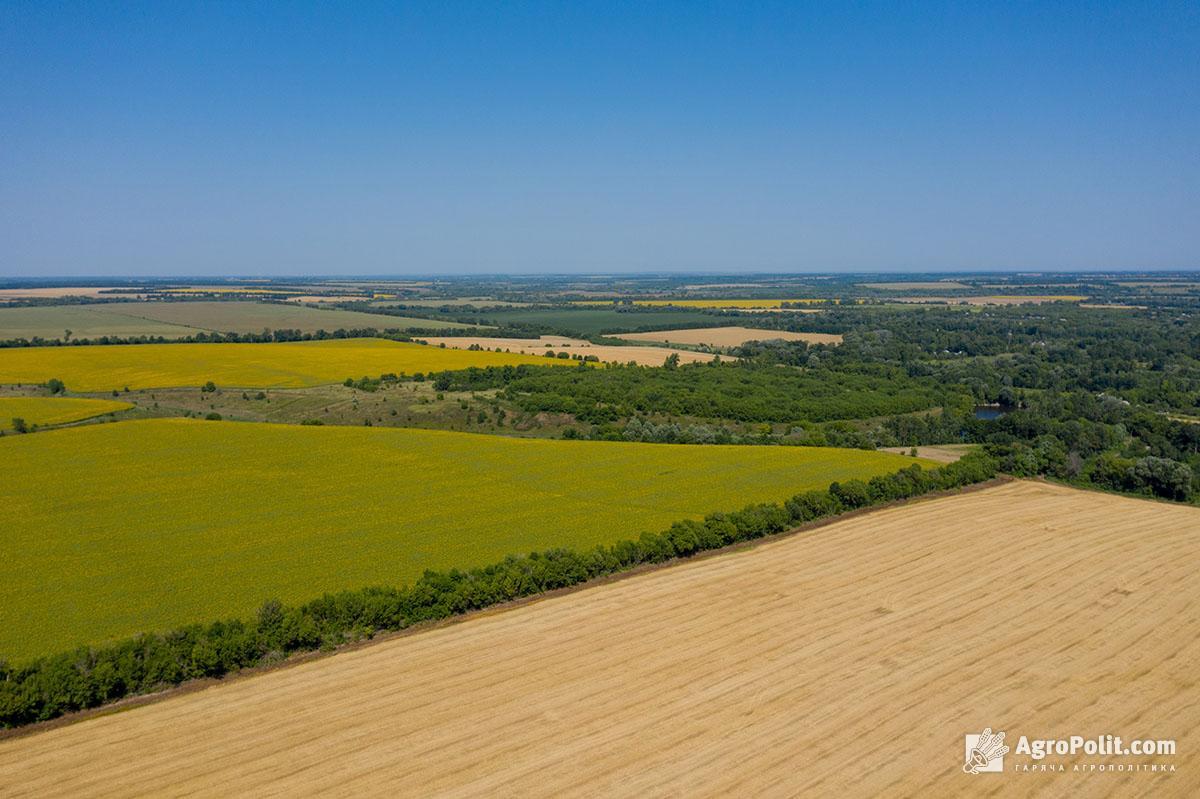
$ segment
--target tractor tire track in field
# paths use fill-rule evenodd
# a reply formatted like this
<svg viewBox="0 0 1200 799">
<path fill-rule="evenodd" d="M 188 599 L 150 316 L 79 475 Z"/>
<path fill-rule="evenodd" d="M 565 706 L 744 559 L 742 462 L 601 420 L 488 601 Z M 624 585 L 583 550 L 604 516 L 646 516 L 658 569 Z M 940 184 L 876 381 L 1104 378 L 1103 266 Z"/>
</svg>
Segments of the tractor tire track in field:
<svg viewBox="0 0 1200 799">
<path fill-rule="evenodd" d="M 474 796 L 649 795 L 1194 795 L 1200 788 L 1200 714 L 1194 665 L 1200 657 L 1200 584 L 1193 575 L 1200 556 L 1200 510 L 1031 482 L 1012 482 L 977 491 L 882 509 L 752 548 L 650 572 L 421 633 L 0 743 L 0 794 L 7 796 L 365 794 Z M 1005 774 L 963 774 L 963 736 L 986 727 L 1032 737 L 1114 735 L 1176 739 L 1177 756 L 1153 758 L 1047 757 L 1066 773 L 1020 773 L 1012 767 L 1031 760 L 1010 753 Z M 1072 772 L 1075 763 L 1173 763 L 1177 772 Z"/>
</svg>

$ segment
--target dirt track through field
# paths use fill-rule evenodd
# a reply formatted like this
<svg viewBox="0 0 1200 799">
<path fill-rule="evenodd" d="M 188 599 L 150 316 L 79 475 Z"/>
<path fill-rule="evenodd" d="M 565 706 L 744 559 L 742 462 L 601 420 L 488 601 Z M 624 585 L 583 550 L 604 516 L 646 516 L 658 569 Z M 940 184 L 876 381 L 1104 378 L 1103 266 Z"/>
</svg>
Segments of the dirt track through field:
<svg viewBox="0 0 1200 799">
<path fill-rule="evenodd" d="M 514 796 L 609 795 L 1091 795 L 1185 796 L 1200 791 L 1200 714 L 1195 663 L 1200 655 L 1199 509 L 1016 481 L 977 492 L 881 510 L 750 549 L 656 571 L 68 726 L 0 743 L 0 796 L 356 794 Z M 1066 773 L 1016 773 L 1011 768 L 1032 760 L 1009 754 L 1002 774 L 963 774 L 963 735 L 987 727 L 1033 738 L 1104 734 L 1177 739 L 1176 757 L 1049 757 L 1041 763 L 1065 763 Z M 1178 772 L 1071 772 L 1075 763 L 1174 763 Z"/>
</svg>

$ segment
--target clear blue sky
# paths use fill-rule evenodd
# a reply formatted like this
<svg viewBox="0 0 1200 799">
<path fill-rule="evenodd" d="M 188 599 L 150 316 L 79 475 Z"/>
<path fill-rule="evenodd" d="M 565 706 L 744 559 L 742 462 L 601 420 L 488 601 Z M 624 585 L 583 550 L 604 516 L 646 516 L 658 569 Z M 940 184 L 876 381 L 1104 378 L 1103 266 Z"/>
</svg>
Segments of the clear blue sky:
<svg viewBox="0 0 1200 799">
<path fill-rule="evenodd" d="M 1200 268 L 1200 3 L 841 3 L 277 3 L 70 3 L 0 2 L 0 275 L 359 274 L 680 270 L 892 271 L 896 270 Z"/>
</svg>

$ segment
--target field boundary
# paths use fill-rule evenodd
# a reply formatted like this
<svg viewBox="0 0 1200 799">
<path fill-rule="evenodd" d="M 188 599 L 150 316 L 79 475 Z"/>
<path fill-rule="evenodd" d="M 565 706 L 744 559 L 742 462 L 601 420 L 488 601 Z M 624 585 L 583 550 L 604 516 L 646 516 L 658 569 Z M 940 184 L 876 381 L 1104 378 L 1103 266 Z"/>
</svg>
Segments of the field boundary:
<svg viewBox="0 0 1200 799">
<path fill-rule="evenodd" d="M 948 489 L 943 489 L 847 511 L 794 526 L 782 531 L 654 563 L 646 563 L 561 588 L 552 589 L 438 619 L 415 623 L 403 629 L 381 632 L 366 639 L 344 643 L 333 648 L 298 652 L 275 662 L 247 667 L 220 677 L 194 679 L 156 692 L 127 697 L 105 705 L 64 714 L 55 718 L 11 728 L 0 728 L 0 742 L 32 735 L 95 718 L 122 712 L 179 696 L 289 668 L 332 656 L 506 612 L 546 600 L 602 586 L 665 569 L 748 550 L 824 528 L 836 523 L 888 509 L 985 490 L 1022 479 L 1006 475 L 999 475 L 983 481 Z M 1080 490 L 1077 486 L 1063 486 Z"/>
</svg>

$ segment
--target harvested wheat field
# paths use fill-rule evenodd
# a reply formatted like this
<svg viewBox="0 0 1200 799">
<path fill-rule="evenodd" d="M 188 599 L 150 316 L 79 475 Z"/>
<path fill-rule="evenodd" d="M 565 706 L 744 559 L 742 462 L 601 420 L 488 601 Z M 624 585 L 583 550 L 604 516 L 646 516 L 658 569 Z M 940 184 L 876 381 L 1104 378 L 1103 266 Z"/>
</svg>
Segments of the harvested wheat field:
<svg viewBox="0 0 1200 799">
<path fill-rule="evenodd" d="M 1200 791 L 1200 705 L 1195 700 L 1200 633 L 1194 565 L 1200 556 L 1200 509 L 1014 481 L 980 491 L 876 511 L 743 551 L 683 564 L 136 708 L 0 743 L 0 793 L 7 796 L 380 794 L 476 796 L 993 795 L 1185 796 Z M 1003 773 L 963 774 L 964 733 L 1005 730 L 1009 741 L 1076 735 L 1176 739 L 1178 755 L 1161 757 L 1049 756 L 1040 764 L 1064 764 L 1065 772 L 1020 772 L 1032 759 L 1010 752 Z M 1073 765 L 1153 763 L 1176 766 L 1176 773 L 1073 771 Z"/>
<path fill-rule="evenodd" d="M 623 363 L 633 362 L 642 366 L 662 366 L 669 356 L 678 355 L 680 363 L 709 362 L 718 356 L 692 351 L 665 347 L 643 346 L 598 345 L 586 340 L 555 336 L 545 336 L 529 339 L 442 336 L 421 338 L 431 346 L 464 349 L 477 346 L 487 350 L 545 356 L 547 352 L 592 356 L 604 362 Z"/>
<path fill-rule="evenodd" d="M 754 329 L 738 326 L 682 329 L 640 333 L 621 334 L 619 338 L 632 341 L 649 342 L 658 342 L 687 345 L 705 345 L 715 347 L 735 347 L 750 341 L 780 340 L 789 341 L 803 341 L 815 344 L 840 344 L 844 338 L 839 334 L 807 333 L 773 330 Z"/>
</svg>

